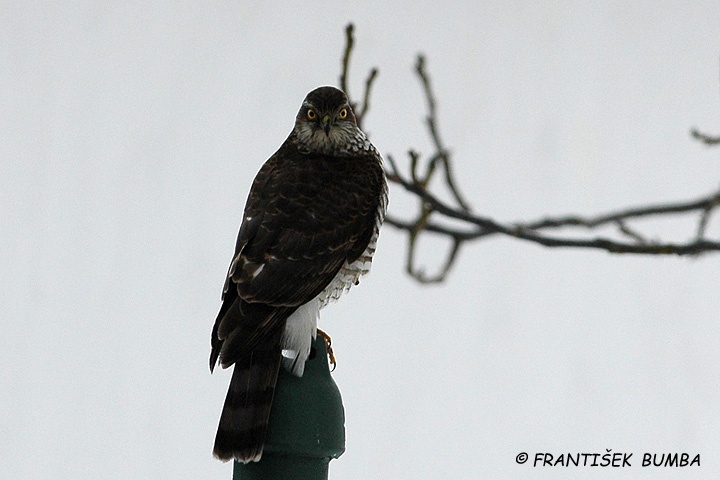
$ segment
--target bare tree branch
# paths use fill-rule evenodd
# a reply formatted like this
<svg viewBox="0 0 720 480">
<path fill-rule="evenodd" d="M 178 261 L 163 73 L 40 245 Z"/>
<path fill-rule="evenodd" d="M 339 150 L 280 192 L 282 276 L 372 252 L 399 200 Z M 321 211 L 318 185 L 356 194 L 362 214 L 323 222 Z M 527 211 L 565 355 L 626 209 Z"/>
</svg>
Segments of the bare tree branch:
<svg viewBox="0 0 720 480">
<path fill-rule="evenodd" d="M 352 101 L 349 91 L 348 79 L 351 54 L 354 47 L 354 25 L 350 23 L 346 26 L 345 33 L 346 42 L 343 57 L 341 63 L 340 87 L 347 95 L 350 101 L 351 106 L 356 116 L 357 124 L 362 128 L 364 118 L 369 109 L 371 90 L 379 72 L 377 68 L 371 69 L 365 82 L 365 89 L 363 99 L 362 107 L 358 108 L 357 103 Z"/>
<path fill-rule="evenodd" d="M 418 198 L 418 212 L 412 220 L 401 220 L 390 214 L 386 219 L 386 223 L 408 234 L 407 272 L 421 283 L 442 283 L 456 261 L 460 250 L 465 243 L 494 235 L 502 235 L 548 247 L 584 248 L 602 250 L 612 253 L 628 253 L 648 255 L 698 255 L 709 252 L 720 251 L 720 241 L 705 239 L 708 221 L 716 208 L 720 207 L 720 190 L 695 200 L 671 202 L 654 205 L 624 208 L 608 213 L 592 216 L 569 215 L 556 217 L 549 216 L 536 221 L 526 222 L 500 223 L 489 217 L 472 214 L 468 203 L 462 196 L 455 180 L 451 155 L 440 138 L 437 117 L 437 104 L 425 66 L 425 59 L 421 54 L 414 65 L 427 102 L 426 126 L 434 151 L 425 157 L 411 148 L 408 152 L 409 163 L 407 175 L 402 173 L 392 155 L 386 155 L 388 180 Z M 696 231 L 687 242 L 651 241 L 627 222 L 649 217 L 662 218 L 682 214 L 695 214 L 699 217 Z M 418 239 L 426 233 L 439 235 L 451 241 L 437 274 L 428 275 L 423 268 L 417 266 Z M 556 229 L 581 228 L 586 231 L 600 227 L 612 227 L 621 238 L 579 236 L 574 239 L 548 234 Z M 346 29 L 346 44 L 342 62 L 341 87 L 347 92 L 349 62 L 354 44 L 352 23 Z M 443 182 L 453 198 L 451 204 L 441 200 L 430 190 L 432 177 L 439 166 L 444 170 Z M 366 81 L 362 108 L 357 121 L 364 120 L 369 107 L 370 90 L 377 75 L 377 69 L 372 69 Z M 720 144 L 720 137 L 711 137 L 692 129 L 692 136 L 709 145 Z M 463 227 L 449 227 L 443 219 L 458 220 Z"/>
<path fill-rule="evenodd" d="M 624 220 L 652 216 L 689 213 L 697 211 L 703 211 L 715 208 L 720 200 L 720 190 L 697 200 L 630 208 L 592 217 L 572 216 L 567 216 L 555 218 L 547 218 L 528 224 L 528 228 L 536 229 L 571 226 L 580 226 L 590 228 L 598 227 Z"/>
<path fill-rule="evenodd" d="M 366 80 L 365 85 L 365 90 L 362 109 L 358 112 L 358 122 L 362 122 L 365 116 L 369 109 L 370 101 L 369 103 L 371 89 L 374 82 L 378 74 L 377 68 L 372 68 Z"/>
<path fill-rule="evenodd" d="M 350 56 L 354 47 L 354 25 L 350 23 L 346 26 L 345 33 L 346 43 L 343 57 L 341 63 L 340 87 L 350 99 L 350 95 L 347 78 L 349 71 Z"/>
<path fill-rule="evenodd" d="M 445 179 L 446 183 L 453 195 L 456 202 L 465 210 L 469 210 L 468 205 L 460 194 L 455 184 L 451 166 L 450 155 L 440 138 L 439 131 L 437 124 L 436 104 L 435 97 L 432 90 L 429 77 L 425 70 L 425 61 L 424 56 L 418 55 L 415 68 L 417 74 L 421 81 L 428 104 L 428 114 L 426 118 L 426 122 L 435 148 L 435 153 L 428 163 L 428 171 L 425 178 L 425 182 L 428 183 L 434 171 L 437 162 L 441 162 L 445 170 Z"/>
<path fill-rule="evenodd" d="M 390 167 L 388 178 L 427 203 L 432 211 L 449 218 L 460 220 L 479 228 L 473 233 L 453 231 L 440 226 L 434 226 L 433 231 L 464 242 L 493 234 L 500 234 L 537 243 L 549 247 L 576 247 L 602 249 L 614 253 L 627 253 L 665 255 L 669 254 L 682 255 L 698 254 L 708 251 L 720 251 L 720 242 L 711 241 L 696 237 L 692 242 L 682 243 L 649 242 L 645 241 L 623 242 L 601 237 L 588 239 L 572 239 L 548 236 L 538 232 L 543 229 L 572 225 L 593 228 L 611 222 L 617 223 L 624 220 L 621 214 L 604 215 L 586 219 L 576 216 L 563 217 L 556 219 L 548 219 L 533 223 L 515 223 L 511 225 L 504 225 L 489 218 L 474 215 L 447 205 L 421 186 L 416 184 L 399 174 L 395 162 L 388 156 Z M 720 198 L 720 191 L 701 201 L 683 203 L 676 206 L 670 205 L 665 208 L 651 207 L 628 210 L 631 214 L 627 218 L 654 214 L 659 215 L 663 212 L 689 211 L 693 210 L 702 211 Z M 688 209 L 688 205 L 695 205 L 694 209 Z M 630 237 L 639 236 L 631 233 Z"/>
<path fill-rule="evenodd" d="M 711 136 L 707 134 L 702 133 L 695 128 L 691 130 L 691 136 L 696 139 L 708 145 L 715 145 L 720 144 L 720 136 Z"/>
</svg>

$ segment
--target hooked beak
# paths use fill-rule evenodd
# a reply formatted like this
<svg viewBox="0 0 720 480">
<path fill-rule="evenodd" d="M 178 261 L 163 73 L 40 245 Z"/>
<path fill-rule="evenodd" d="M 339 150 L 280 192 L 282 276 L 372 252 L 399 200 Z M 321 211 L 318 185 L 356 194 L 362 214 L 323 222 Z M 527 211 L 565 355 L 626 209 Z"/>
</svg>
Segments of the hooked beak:
<svg viewBox="0 0 720 480">
<path fill-rule="evenodd" d="M 330 115 L 326 115 L 322 117 L 321 125 L 327 137 L 328 135 L 329 137 L 329 132 L 331 128 L 332 124 L 331 121 L 331 117 Z"/>
</svg>

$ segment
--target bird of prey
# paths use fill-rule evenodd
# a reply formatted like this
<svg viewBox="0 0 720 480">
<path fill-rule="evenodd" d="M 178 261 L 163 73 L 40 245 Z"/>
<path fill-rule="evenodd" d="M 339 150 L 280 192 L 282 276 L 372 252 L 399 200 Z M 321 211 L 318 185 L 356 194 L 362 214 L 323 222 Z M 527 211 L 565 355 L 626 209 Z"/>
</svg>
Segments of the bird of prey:
<svg viewBox="0 0 720 480">
<path fill-rule="evenodd" d="M 212 330 L 211 340 L 210 371 L 219 362 L 223 369 L 235 365 L 220 419 L 213 454 L 223 462 L 234 458 L 241 462 L 258 461 L 262 455 L 275 386 L 281 364 L 295 375 L 302 376 L 312 340 L 316 336 L 319 310 L 347 290 L 368 272 L 387 205 L 387 187 L 381 156 L 359 127 L 346 95 L 337 88 L 324 85 L 308 93 L 296 117 L 294 128 L 283 144 L 263 165 L 255 178 L 248 196 L 235 248 L 223 289 L 223 301 Z"/>
</svg>

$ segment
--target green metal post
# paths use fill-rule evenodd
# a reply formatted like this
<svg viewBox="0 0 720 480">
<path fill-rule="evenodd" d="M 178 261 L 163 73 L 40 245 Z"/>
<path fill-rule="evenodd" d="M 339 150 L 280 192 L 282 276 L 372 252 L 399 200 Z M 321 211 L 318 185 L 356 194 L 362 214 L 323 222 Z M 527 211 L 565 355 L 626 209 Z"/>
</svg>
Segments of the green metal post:
<svg viewBox="0 0 720 480">
<path fill-rule="evenodd" d="M 315 355 L 306 362 L 304 374 L 300 379 L 281 368 L 275 392 L 264 451 L 260 461 L 246 464 L 234 462 L 233 480 L 288 480 L 292 479 L 327 480 L 330 459 L 339 457 L 345 450 L 344 412 L 340 392 L 330 374 L 324 339 L 319 334 L 313 344 Z"/>
</svg>

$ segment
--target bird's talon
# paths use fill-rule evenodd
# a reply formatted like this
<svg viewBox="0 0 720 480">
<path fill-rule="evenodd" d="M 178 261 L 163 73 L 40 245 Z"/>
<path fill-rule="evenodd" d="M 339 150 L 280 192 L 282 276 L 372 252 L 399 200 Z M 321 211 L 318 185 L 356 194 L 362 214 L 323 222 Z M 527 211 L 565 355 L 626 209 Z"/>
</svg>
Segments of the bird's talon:
<svg viewBox="0 0 720 480">
<path fill-rule="evenodd" d="M 330 336 L 325 332 L 319 329 L 317 331 L 323 338 L 325 342 L 326 346 L 326 350 L 330 363 L 332 367 L 331 371 L 334 371 L 337 365 L 333 350 L 331 346 L 332 340 Z"/>
</svg>

